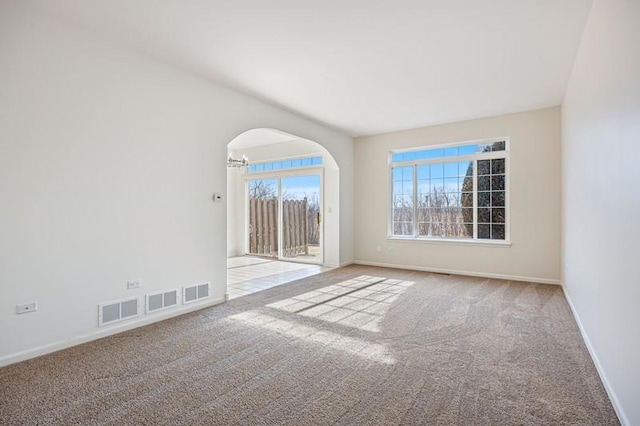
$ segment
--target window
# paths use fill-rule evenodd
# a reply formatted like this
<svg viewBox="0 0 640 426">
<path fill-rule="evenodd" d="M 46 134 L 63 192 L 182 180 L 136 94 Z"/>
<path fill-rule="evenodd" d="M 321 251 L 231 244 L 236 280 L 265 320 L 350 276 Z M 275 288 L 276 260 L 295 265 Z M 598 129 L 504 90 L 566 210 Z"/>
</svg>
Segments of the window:
<svg viewBox="0 0 640 426">
<path fill-rule="evenodd" d="M 394 237 L 465 240 L 508 240 L 507 169 L 507 141 L 502 139 L 488 142 L 462 144 L 400 152 L 392 152 L 390 156 L 391 196 L 389 235 Z"/>
<path fill-rule="evenodd" d="M 258 173 L 284 169 L 304 167 L 309 167 L 322 165 L 322 156 L 315 156 L 313 157 L 309 157 L 267 162 L 258 163 L 249 165 L 247 172 L 250 173 Z"/>
</svg>

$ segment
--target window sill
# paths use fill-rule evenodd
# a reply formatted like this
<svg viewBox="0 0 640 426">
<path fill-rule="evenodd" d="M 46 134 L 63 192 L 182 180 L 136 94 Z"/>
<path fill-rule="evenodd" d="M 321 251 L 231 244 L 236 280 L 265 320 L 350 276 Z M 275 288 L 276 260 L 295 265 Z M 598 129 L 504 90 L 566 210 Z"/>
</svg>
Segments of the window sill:
<svg viewBox="0 0 640 426">
<path fill-rule="evenodd" d="M 432 238 L 422 237 L 418 238 L 414 237 L 388 236 L 387 240 L 403 242 L 432 243 L 462 245 L 484 246 L 501 247 L 511 247 L 511 241 L 493 240 L 474 240 L 470 239 L 468 240 L 458 239 L 436 238 Z"/>
</svg>

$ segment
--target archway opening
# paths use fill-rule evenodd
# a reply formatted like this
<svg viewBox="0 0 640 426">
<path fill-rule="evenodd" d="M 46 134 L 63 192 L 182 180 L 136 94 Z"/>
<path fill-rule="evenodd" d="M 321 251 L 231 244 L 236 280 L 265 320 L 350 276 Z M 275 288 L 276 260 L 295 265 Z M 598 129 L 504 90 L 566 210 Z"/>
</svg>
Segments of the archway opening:
<svg viewBox="0 0 640 426">
<path fill-rule="evenodd" d="M 267 264 L 268 259 L 312 264 L 331 267 L 339 265 L 339 169 L 332 154 L 319 143 L 274 129 L 260 128 L 247 131 L 234 138 L 228 145 L 228 153 L 235 159 L 248 158 L 249 166 L 227 168 L 227 257 L 235 265 L 245 265 L 254 262 Z M 246 259 L 249 254 L 253 260 Z"/>
</svg>

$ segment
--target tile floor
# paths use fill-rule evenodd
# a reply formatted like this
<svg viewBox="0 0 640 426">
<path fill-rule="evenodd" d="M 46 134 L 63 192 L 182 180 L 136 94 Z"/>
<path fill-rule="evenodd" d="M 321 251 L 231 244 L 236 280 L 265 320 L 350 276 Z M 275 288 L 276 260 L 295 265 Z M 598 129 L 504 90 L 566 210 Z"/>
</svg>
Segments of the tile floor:
<svg viewBox="0 0 640 426">
<path fill-rule="evenodd" d="M 227 264 L 228 266 L 228 291 L 230 299 L 250 294 L 292 281 L 314 275 L 330 269 L 330 268 L 319 265 L 278 261 L 273 259 L 245 256 L 228 258 Z"/>
</svg>

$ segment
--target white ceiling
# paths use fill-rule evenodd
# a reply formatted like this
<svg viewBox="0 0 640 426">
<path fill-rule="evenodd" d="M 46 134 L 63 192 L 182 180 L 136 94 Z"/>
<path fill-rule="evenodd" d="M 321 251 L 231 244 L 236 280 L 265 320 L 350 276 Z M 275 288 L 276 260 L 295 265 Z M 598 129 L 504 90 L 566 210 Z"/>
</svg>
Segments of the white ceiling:
<svg viewBox="0 0 640 426">
<path fill-rule="evenodd" d="M 592 0 L 166 0 L 30 0 L 32 4 L 57 16 L 163 60 L 356 136 L 374 134 L 466 119 L 557 105 L 561 103 Z"/>
</svg>

